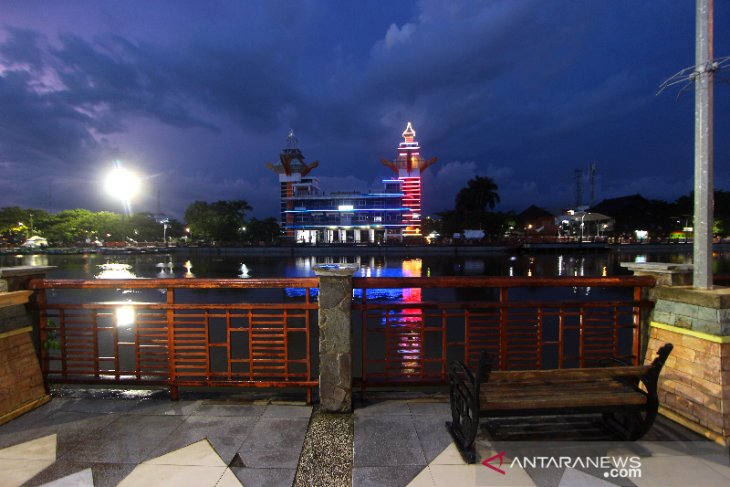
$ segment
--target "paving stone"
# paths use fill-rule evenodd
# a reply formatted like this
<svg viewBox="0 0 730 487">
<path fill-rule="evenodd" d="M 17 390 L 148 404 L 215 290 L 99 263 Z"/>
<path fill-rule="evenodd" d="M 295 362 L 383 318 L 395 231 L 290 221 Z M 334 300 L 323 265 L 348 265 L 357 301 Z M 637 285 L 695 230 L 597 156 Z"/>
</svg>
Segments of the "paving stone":
<svg viewBox="0 0 730 487">
<path fill-rule="evenodd" d="M 93 475 L 91 468 L 88 468 L 66 476 L 42 485 L 44 487 L 94 487 Z"/>
<path fill-rule="evenodd" d="M 252 430 L 258 420 L 254 417 L 233 417 L 221 416 L 217 417 L 203 416 L 190 416 L 172 433 L 149 452 L 147 458 L 153 458 L 189 445 L 203 439 L 207 439 L 219 455 L 226 465 L 228 465 Z"/>
<path fill-rule="evenodd" d="M 149 453 L 183 423 L 184 419 L 177 416 L 164 416 L 120 415 L 115 421 L 98 431 L 96 435 L 91 436 L 78 446 L 67 453 L 63 459 L 74 462 L 117 463 L 138 463 L 147 458 Z"/>
<path fill-rule="evenodd" d="M 127 413 L 137 415 L 174 415 L 187 416 L 193 414 L 204 403 L 201 401 L 188 401 L 184 400 L 178 401 L 171 401 L 167 399 L 149 399 L 145 398 L 138 402 L 134 409 L 131 410 Z"/>
<path fill-rule="evenodd" d="M 358 404 L 354 411 L 355 417 L 372 416 L 379 416 L 384 415 L 388 416 L 399 415 L 410 415 L 411 411 L 407 402 L 398 400 L 394 400 L 390 401 L 366 402 Z"/>
<path fill-rule="evenodd" d="M 296 469 L 310 418 L 296 418 L 292 419 L 274 418 L 260 418 L 244 442 L 239 452 L 246 466 L 250 468 L 289 468 Z"/>
<path fill-rule="evenodd" d="M 212 403 L 205 401 L 191 413 L 192 415 L 205 416 L 249 416 L 258 417 L 262 415 L 268 406 L 264 405 L 238 404 L 228 404 Z"/>
<path fill-rule="evenodd" d="M 426 465 L 426 460 L 420 444 L 416 430 L 410 416 L 359 416 L 355 415 L 354 466 L 359 467 L 409 465 Z"/>
<path fill-rule="evenodd" d="M 310 418 L 312 411 L 312 407 L 303 405 L 302 406 L 296 405 L 268 405 L 261 418 Z"/>
<path fill-rule="evenodd" d="M 66 401 L 59 410 L 74 412 L 105 414 L 129 412 L 137 406 L 137 401 L 132 399 L 102 399 L 98 398 L 88 399 L 71 399 Z"/>
<path fill-rule="evenodd" d="M 111 463 L 104 463 L 72 462 L 58 461 L 26 483 L 23 487 L 33 487 L 42 485 L 91 468 L 93 478 L 93 482 L 94 487 L 116 487 L 134 468 L 137 464 Z"/>
<path fill-rule="evenodd" d="M 107 414 L 94 414 L 75 412 L 55 411 L 50 414 L 43 416 L 24 417 L 22 421 L 16 420 L 0 427 L 0 449 L 9 446 L 33 439 L 57 433 L 58 456 L 62 456 L 70 449 L 92 437 L 100 430 L 112 423 L 117 418 L 113 415 Z"/>
<path fill-rule="evenodd" d="M 383 467 L 357 467 L 353 468 L 353 487 L 402 487 L 407 485 L 412 479 L 416 477 L 425 466 L 407 465 L 399 465 L 401 466 Z"/>
<path fill-rule="evenodd" d="M 422 416 L 414 416 L 412 420 L 416 429 L 419 441 L 425 457 L 426 463 L 430 463 L 453 441 L 445 426 L 446 419 L 435 415 L 424 415 Z"/>
<path fill-rule="evenodd" d="M 244 468 L 232 467 L 231 470 L 241 482 L 244 486 L 269 487 L 291 487 L 296 471 L 295 469 L 279 468 Z"/>
<path fill-rule="evenodd" d="M 413 415 L 437 415 L 442 417 L 446 421 L 451 419 L 451 410 L 449 402 L 422 402 L 410 401 L 407 403 L 410 410 Z"/>
</svg>

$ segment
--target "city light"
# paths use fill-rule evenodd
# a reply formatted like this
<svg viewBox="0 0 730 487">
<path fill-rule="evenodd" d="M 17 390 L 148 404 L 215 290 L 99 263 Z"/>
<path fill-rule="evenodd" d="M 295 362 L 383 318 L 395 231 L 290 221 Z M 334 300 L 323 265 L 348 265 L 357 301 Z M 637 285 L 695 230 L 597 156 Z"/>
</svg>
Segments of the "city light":
<svg viewBox="0 0 730 487">
<path fill-rule="evenodd" d="M 132 172 L 122 167 L 120 161 L 115 161 L 115 166 L 107 176 L 105 182 L 105 189 L 111 196 L 121 201 L 125 215 L 131 214 L 131 199 L 139 193 L 141 187 L 139 178 Z"/>
</svg>

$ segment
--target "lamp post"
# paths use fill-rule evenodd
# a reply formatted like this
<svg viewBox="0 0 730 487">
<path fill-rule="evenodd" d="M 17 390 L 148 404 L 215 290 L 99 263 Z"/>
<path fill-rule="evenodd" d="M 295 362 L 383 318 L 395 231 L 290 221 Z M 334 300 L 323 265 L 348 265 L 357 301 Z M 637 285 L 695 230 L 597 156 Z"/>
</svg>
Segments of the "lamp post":
<svg viewBox="0 0 730 487">
<path fill-rule="evenodd" d="M 163 226 L 163 241 L 165 245 L 167 247 L 166 232 L 169 227 L 169 221 L 170 220 L 166 219 L 162 221 L 161 222 Z"/>
</svg>

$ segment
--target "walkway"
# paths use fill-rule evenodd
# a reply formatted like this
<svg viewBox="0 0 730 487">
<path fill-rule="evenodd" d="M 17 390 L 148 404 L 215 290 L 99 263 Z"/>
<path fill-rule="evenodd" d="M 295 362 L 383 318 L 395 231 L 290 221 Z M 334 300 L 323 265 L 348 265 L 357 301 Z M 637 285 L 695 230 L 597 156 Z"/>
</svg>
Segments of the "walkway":
<svg viewBox="0 0 730 487">
<path fill-rule="evenodd" d="M 142 399 L 55 398 L 49 403 L 0 427 L 0 486 L 25 485 L 83 486 L 148 485 L 234 486 L 289 485 L 293 482 L 312 408 L 301 404 L 274 403 L 267 401 L 245 403 L 204 399 L 173 402 L 146 397 Z"/>
<path fill-rule="evenodd" d="M 55 397 L 50 403 L 0 427 L 0 486 L 97 486 L 132 485 L 217 486 L 292 486 L 297 472 L 312 454 L 320 458 L 308 467 L 335 469 L 340 477 L 329 485 L 343 485 L 343 466 L 322 460 L 328 449 L 301 452 L 303 446 L 314 434 L 316 421 L 308 428 L 312 408 L 303 404 L 269 400 L 251 401 L 204 398 L 171 402 L 154 394 L 140 397 L 116 391 L 113 398 Z M 478 448 L 481 459 L 492 459 L 487 464 L 464 465 L 443 425 L 450 415 L 448 403 L 441 397 L 413 395 L 399 399 L 384 397 L 368 402 L 358 402 L 354 415 L 354 451 L 351 476 L 354 487 L 465 486 L 506 485 L 580 487 L 616 485 L 643 486 L 730 486 L 730 468 L 728 450 L 706 440 L 669 421 L 661 419 L 643 442 L 622 443 L 603 438 L 590 417 L 567 421 L 503 421 L 480 433 Z M 611 462 L 629 461 L 624 478 L 609 478 L 608 470 L 577 464 L 577 459 L 607 458 Z M 327 425 L 318 427 L 326 433 Z M 328 485 L 318 481 L 312 485 Z"/>
</svg>

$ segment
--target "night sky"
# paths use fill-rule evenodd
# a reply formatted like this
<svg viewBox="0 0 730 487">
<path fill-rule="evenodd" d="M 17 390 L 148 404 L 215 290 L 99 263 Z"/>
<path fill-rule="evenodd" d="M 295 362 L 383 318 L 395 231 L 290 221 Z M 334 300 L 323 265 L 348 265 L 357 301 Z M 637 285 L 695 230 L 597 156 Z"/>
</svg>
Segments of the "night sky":
<svg viewBox="0 0 730 487">
<path fill-rule="evenodd" d="M 144 176 L 144 193 L 132 202 L 133 211 L 160 211 L 181 218 L 187 205 L 196 200 L 246 199 L 254 208 L 254 217 L 276 216 L 278 209 L 277 177 L 264 164 L 277 161 L 291 127 L 308 162 L 321 161 L 314 173 L 325 190 L 375 190 L 390 172 L 378 159 L 394 159 L 406 122 L 412 121 L 425 158 L 440 158 L 424 175 L 424 209 L 427 214 L 451 208 L 457 191 L 474 175 L 489 176 L 499 184 L 500 211 L 520 211 L 533 204 L 554 210 L 575 204 L 575 171 L 596 163 L 595 200 L 634 194 L 671 201 L 692 190 L 694 89 L 680 85 L 656 95 L 661 82 L 694 62 L 695 0 L 569 0 L 279 1 L 26 1 L 1 0 L 0 5 L 0 206 L 36 207 L 52 211 L 80 207 L 121 212 L 121 205 L 104 192 L 102 181 L 115 159 Z M 730 190 L 730 66 L 718 73 L 715 85 L 715 188 Z M 730 0 L 715 0 L 715 58 L 730 56 Z M 583 203 L 590 203 L 588 177 L 583 184 Z"/>
</svg>

